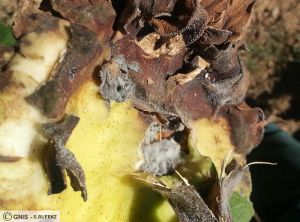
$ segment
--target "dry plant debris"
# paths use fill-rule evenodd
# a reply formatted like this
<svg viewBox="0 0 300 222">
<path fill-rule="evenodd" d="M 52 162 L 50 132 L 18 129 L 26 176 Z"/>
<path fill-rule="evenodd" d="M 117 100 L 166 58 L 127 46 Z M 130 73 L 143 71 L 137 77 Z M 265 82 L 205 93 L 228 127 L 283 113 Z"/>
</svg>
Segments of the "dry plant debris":
<svg viewBox="0 0 300 222">
<path fill-rule="evenodd" d="M 50 32 L 56 37 L 66 41 L 55 59 L 43 78 L 36 80 L 34 75 L 35 86 L 21 95 L 25 102 L 30 108 L 39 110 L 39 118 L 37 122 L 43 129 L 49 141 L 44 156 L 45 165 L 52 185 L 50 193 L 58 193 L 66 188 L 65 169 L 71 179 L 71 185 L 75 191 L 81 190 L 83 199 L 87 201 L 87 193 L 84 169 L 65 145 L 80 118 L 68 114 L 66 109 L 72 97 L 88 82 L 92 81 L 95 76 L 100 80 L 99 89 L 102 97 L 110 103 L 131 101 L 134 108 L 145 125 L 149 126 L 139 150 L 141 159 L 137 163 L 137 173 L 141 178 L 145 175 L 160 176 L 155 178 L 159 181 L 174 173 L 177 168 L 183 167 L 189 158 L 205 157 L 210 161 L 215 171 L 210 178 L 213 182 L 205 197 L 199 194 L 196 187 L 180 181 L 170 185 L 158 186 L 149 185 L 169 201 L 180 221 L 232 221 L 229 205 L 229 199 L 233 190 L 242 179 L 244 173 L 245 157 L 262 139 L 264 123 L 264 113 L 258 108 L 251 108 L 244 102 L 249 76 L 239 58 L 239 51 L 243 49 L 242 38 L 248 25 L 254 3 L 254 0 L 223 0 L 219 1 L 203 0 L 168 1 L 160 0 L 145 1 L 141 0 L 113 1 L 99 0 L 85 1 L 58 0 L 44 1 L 22 0 L 15 18 L 13 29 L 20 45 L 11 60 L 21 56 L 40 60 L 44 55 L 26 53 L 25 47 L 34 47 L 35 43 L 29 39 Z M 0 91 L 7 95 L 12 87 L 19 84 L 18 79 L 9 64 L 3 68 L 0 77 Z M 219 138 L 214 138 L 209 135 L 202 140 L 198 140 L 210 126 L 220 132 Z M 206 141 L 214 141 L 212 148 L 200 145 Z M 0 160 L 5 159 L 5 155 L 0 152 Z"/>
</svg>

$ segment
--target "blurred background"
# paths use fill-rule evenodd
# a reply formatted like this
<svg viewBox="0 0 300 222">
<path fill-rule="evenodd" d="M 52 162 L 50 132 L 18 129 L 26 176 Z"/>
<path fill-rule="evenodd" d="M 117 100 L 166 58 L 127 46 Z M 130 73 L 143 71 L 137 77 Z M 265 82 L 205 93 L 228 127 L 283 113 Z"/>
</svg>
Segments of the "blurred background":
<svg viewBox="0 0 300 222">
<path fill-rule="evenodd" d="M 256 3 L 250 27 L 246 35 L 246 43 L 249 50 L 243 57 L 246 65 L 251 74 L 251 83 L 248 92 L 248 103 L 257 105 L 262 108 L 268 117 L 273 117 L 277 116 L 285 120 L 278 123 L 281 128 L 291 133 L 300 140 L 300 44 L 300 0 L 257 0 Z"/>
</svg>

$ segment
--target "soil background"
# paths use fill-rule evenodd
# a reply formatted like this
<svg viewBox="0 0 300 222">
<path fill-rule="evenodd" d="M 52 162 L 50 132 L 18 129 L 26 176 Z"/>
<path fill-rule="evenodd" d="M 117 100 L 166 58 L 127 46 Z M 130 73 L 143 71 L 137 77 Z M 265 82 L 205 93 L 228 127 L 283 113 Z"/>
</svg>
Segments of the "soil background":
<svg viewBox="0 0 300 222">
<path fill-rule="evenodd" d="M 247 98 L 249 104 L 261 107 L 264 111 L 268 120 L 278 122 L 281 128 L 295 135 L 296 138 L 300 139 L 300 0 L 257 0 L 249 29 L 245 37 L 246 46 L 249 51 L 243 54 L 243 59 L 251 75 L 251 80 Z"/>
<path fill-rule="evenodd" d="M 255 7 L 251 23 L 247 33 L 246 32 L 245 40 L 247 51 L 241 54 L 244 62 L 251 74 L 250 86 L 248 91 L 247 102 L 253 106 L 260 106 L 264 111 L 269 122 L 275 121 L 279 124 L 281 128 L 293 134 L 296 138 L 300 139 L 300 0 L 256 0 Z M 17 6 L 17 0 L 0 0 L 0 21 L 11 26 L 13 20 L 12 18 Z"/>
</svg>

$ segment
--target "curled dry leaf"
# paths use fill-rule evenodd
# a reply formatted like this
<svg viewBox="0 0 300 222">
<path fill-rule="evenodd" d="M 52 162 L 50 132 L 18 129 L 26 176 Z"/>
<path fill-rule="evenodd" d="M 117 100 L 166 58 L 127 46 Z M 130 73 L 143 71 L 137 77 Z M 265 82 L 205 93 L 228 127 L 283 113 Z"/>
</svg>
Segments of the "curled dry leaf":
<svg viewBox="0 0 300 222">
<path fill-rule="evenodd" d="M 71 152 L 64 146 L 78 122 L 80 118 L 70 115 L 65 117 L 63 121 L 58 123 L 50 123 L 44 124 L 43 128 L 45 132 L 49 138 L 49 143 L 45 150 L 44 163 L 51 183 L 51 187 L 48 194 L 53 194 L 62 192 L 66 187 L 67 185 L 64 171 L 66 171 L 71 181 L 71 185 L 75 191 L 81 191 L 81 195 L 86 202 L 87 198 L 87 192 L 85 180 L 85 176 L 84 172 L 82 168 L 76 159 L 73 153 Z"/>
</svg>

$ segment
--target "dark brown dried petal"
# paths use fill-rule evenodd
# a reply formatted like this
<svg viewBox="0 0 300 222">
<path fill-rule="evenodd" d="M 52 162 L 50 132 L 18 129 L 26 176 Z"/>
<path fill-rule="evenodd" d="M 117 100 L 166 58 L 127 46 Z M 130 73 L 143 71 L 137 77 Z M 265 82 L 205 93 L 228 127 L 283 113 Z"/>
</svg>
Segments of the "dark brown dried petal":
<svg viewBox="0 0 300 222">
<path fill-rule="evenodd" d="M 211 27 L 207 27 L 202 36 L 200 37 L 199 42 L 200 44 L 207 45 L 219 45 L 225 42 L 232 33 L 231 31 L 223 30 L 219 29 L 215 29 Z"/>
<path fill-rule="evenodd" d="M 29 103 L 41 109 L 46 116 L 50 118 L 57 118 L 63 115 L 66 104 L 69 98 L 75 90 L 81 86 L 85 81 L 91 78 L 93 70 L 98 63 L 102 52 L 102 48 L 98 42 L 95 33 L 91 31 L 87 28 L 81 25 L 76 24 L 72 24 L 70 28 L 71 34 L 71 38 L 66 52 L 62 61 L 57 66 L 49 80 L 32 94 L 26 98 Z"/>
<path fill-rule="evenodd" d="M 67 188 L 67 183 L 65 174 L 63 170 L 57 164 L 56 148 L 55 147 L 53 142 L 49 142 L 45 147 L 43 153 L 43 162 L 47 176 L 50 182 L 50 187 L 48 191 L 48 195 L 61 193 L 61 192 Z"/>
<path fill-rule="evenodd" d="M 187 4 L 191 3 L 192 4 L 185 7 L 188 7 L 190 11 L 191 9 L 191 14 L 187 16 L 190 17 L 184 21 L 177 23 L 179 24 L 166 23 L 165 21 L 161 20 L 162 25 L 161 23 L 160 25 L 160 20 L 154 20 L 154 28 L 156 28 L 156 31 L 164 37 L 172 37 L 178 35 L 182 35 L 186 45 L 189 45 L 193 43 L 201 37 L 204 32 L 208 22 L 207 18 L 208 16 L 206 11 L 201 5 L 199 0 L 189 2 L 188 0 L 186 3 Z M 170 31 L 175 29 L 176 26 L 176 31 Z"/>
<path fill-rule="evenodd" d="M 214 106 L 209 99 L 206 94 L 206 92 L 203 86 L 203 77 L 204 75 L 200 73 L 196 78 L 186 84 L 182 85 L 175 84 L 172 99 L 173 99 L 174 107 L 176 107 L 176 113 L 178 113 L 181 119 L 186 123 L 190 120 L 194 120 L 208 117 L 213 115 L 215 109 Z M 172 78 L 168 81 L 171 85 Z"/>
<path fill-rule="evenodd" d="M 256 0 L 245 0 L 241 1 L 237 0 L 225 0 L 217 1 L 207 0 L 203 0 L 202 3 L 203 7 L 206 9 L 209 16 L 209 23 L 208 25 L 214 28 L 228 30 L 234 33 L 229 37 L 229 41 L 234 42 L 238 41 L 242 38 L 249 23 L 253 6 Z"/>
<path fill-rule="evenodd" d="M 202 0 L 201 5 L 206 9 L 209 16 L 209 23 L 208 25 L 213 27 L 216 28 L 221 29 L 222 27 L 225 12 L 228 8 L 231 0 L 217 0 L 219 1 L 213 0 Z"/>
<path fill-rule="evenodd" d="M 139 21 L 141 17 L 139 7 L 139 1 L 133 0 L 127 0 L 126 3 L 125 7 L 123 10 L 120 18 L 117 25 L 120 30 L 124 30 L 126 34 L 128 34 L 134 36 L 135 36 L 142 27 L 141 28 L 140 24 L 143 24 Z"/>
<path fill-rule="evenodd" d="M 199 3 L 195 5 L 195 10 L 192 14 L 190 19 L 187 24 L 183 29 L 179 31 L 182 35 L 187 46 L 193 43 L 199 39 L 202 35 L 203 34 L 208 22 L 207 19 L 208 16 L 206 11 Z"/>
<path fill-rule="evenodd" d="M 183 85 L 174 84 L 174 79 L 170 78 L 168 82 L 170 85 L 169 89 L 173 84 L 173 94 L 172 99 L 177 112 L 184 121 L 212 116 L 217 111 L 223 106 L 227 104 L 238 104 L 244 100 L 245 95 L 248 84 L 248 73 L 243 70 L 237 55 L 237 49 L 231 45 L 229 45 L 223 50 L 217 50 L 211 54 L 203 52 L 204 55 L 207 56 L 207 60 L 210 65 L 210 67 L 203 70 L 191 81 Z M 176 81 L 176 76 L 174 76 L 174 77 Z"/>
<path fill-rule="evenodd" d="M 162 15 L 164 15 L 168 14 L 172 12 L 175 5 L 177 1 L 178 0 L 152 0 L 153 2 L 152 10 L 152 14 L 156 17 Z"/>
<path fill-rule="evenodd" d="M 245 0 L 241 1 L 233 0 L 232 3 L 226 12 L 224 16 L 223 29 L 232 31 L 233 35 L 230 36 L 229 41 L 233 41 L 234 42 L 238 41 L 242 38 L 245 33 L 250 21 L 251 16 L 253 7 L 256 0 Z"/>
<path fill-rule="evenodd" d="M 80 164 L 76 159 L 73 153 L 71 152 L 67 149 L 61 144 L 57 143 L 55 143 L 56 152 L 56 157 L 57 165 L 63 172 L 65 169 L 70 179 L 72 188 L 76 191 L 81 191 L 81 195 L 85 202 L 87 199 L 87 191 L 84 172 Z"/>
</svg>

